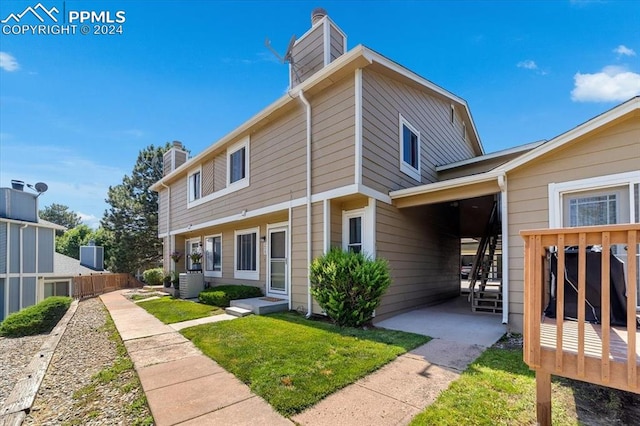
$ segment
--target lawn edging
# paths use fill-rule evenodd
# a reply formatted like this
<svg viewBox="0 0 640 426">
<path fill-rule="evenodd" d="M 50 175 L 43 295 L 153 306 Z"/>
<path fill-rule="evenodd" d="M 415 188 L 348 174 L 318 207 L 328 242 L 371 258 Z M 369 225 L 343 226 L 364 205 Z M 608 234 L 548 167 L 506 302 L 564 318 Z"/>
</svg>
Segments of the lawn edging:
<svg viewBox="0 0 640 426">
<path fill-rule="evenodd" d="M 34 356 L 31 362 L 25 369 L 0 409 L 0 424 L 20 424 L 26 416 L 26 414 L 32 407 L 36 396 L 50 363 L 54 353 L 60 341 L 66 330 L 68 324 L 75 314 L 79 302 L 76 298 L 71 303 L 66 313 L 52 330 L 40 349 Z"/>
</svg>

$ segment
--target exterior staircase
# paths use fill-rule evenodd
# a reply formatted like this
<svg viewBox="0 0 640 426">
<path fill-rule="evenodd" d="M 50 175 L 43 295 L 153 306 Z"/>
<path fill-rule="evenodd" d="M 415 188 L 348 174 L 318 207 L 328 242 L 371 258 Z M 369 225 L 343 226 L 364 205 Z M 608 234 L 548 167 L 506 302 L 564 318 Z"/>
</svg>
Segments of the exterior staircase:
<svg viewBox="0 0 640 426">
<path fill-rule="evenodd" d="M 498 313 L 502 313 L 502 283 L 501 279 L 497 279 L 499 271 L 499 266 L 497 262 L 496 249 L 501 246 L 502 242 L 501 233 L 501 223 L 497 200 L 494 203 L 489 220 L 486 227 L 485 233 L 479 244 L 469 276 L 469 299 L 473 312 Z"/>
</svg>

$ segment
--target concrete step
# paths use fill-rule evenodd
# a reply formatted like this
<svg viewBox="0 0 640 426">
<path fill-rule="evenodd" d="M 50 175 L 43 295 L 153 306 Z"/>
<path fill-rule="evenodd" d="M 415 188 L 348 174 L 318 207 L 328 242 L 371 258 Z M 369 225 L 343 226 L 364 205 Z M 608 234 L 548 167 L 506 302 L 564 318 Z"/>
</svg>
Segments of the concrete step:
<svg viewBox="0 0 640 426">
<path fill-rule="evenodd" d="M 288 301 L 284 300 L 275 301 L 271 301 L 264 297 L 233 300 L 230 302 L 231 306 L 250 310 L 257 315 L 263 315 L 271 313 L 284 311 L 288 310 Z"/>
<path fill-rule="evenodd" d="M 253 314 L 252 310 L 246 309 L 240 307 L 234 306 L 229 307 L 225 308 L 225 312 L 230 315 L 231 315 L 238 317 L 243 317 Z"/>
</svg>

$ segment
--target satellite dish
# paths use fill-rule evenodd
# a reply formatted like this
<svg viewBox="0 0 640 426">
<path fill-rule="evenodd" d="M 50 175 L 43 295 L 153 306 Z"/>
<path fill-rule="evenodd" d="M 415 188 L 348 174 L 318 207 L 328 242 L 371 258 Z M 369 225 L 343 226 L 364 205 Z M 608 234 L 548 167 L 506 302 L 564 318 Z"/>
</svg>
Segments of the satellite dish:
<svg viewBox="0 0 640 426">
<path fill-rule="evenodd" d="M 48 185 L 45 183 L 43 182 L 39 182 L 35 184 L 35 190 L 40 194 L 46 192 L 48 189 Z"/>
<path fill-rule="evenodd" d="M 286 53 L 285 53 L 284 57 L 284 61 L 287 62 L 292 63 L 292 50 L 296 40 L 296 37 L 294 33 L 291 38 L 287 47 Z"/>
</svg>

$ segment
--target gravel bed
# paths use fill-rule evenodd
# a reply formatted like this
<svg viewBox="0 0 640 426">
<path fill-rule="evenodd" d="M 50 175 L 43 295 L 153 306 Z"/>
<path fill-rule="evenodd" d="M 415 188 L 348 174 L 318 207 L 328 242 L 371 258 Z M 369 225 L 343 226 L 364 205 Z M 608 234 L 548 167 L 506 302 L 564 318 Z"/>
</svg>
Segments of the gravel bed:
<svg viewBox="0 0 640 426">
<path fill-rule="evenodd" d="M 0 337 L 0 406 L 3 404 L 20 377 L 24 369 L 31 361 L 33 357 L 39 350 L 41 346 L 48 337 L 48 334 L 40 334 L 33 336 L 28 336 L 17 338 L 8 338 Z"/>
<path fill-rule="evenodd" d="M 110 380 L 97 381 L 96 374 L 116 365 L 129 362 L 126 352 L 119 359 L 118 344 L 110 338 L 110 333 L 104 326 L 109 315 L 98 297 L 80 302 L 77 310 L 58 346 L 45 376 L 30 413 L 23 424 L 30 425 L 57 425 L 61 424 L 74 425 L 122 425 L 151 424 L 150 413 L 134 368 L 125 368 L 116 372 Z M 131 408 L 134 402 L 138 409 Z"/>
</svg>

